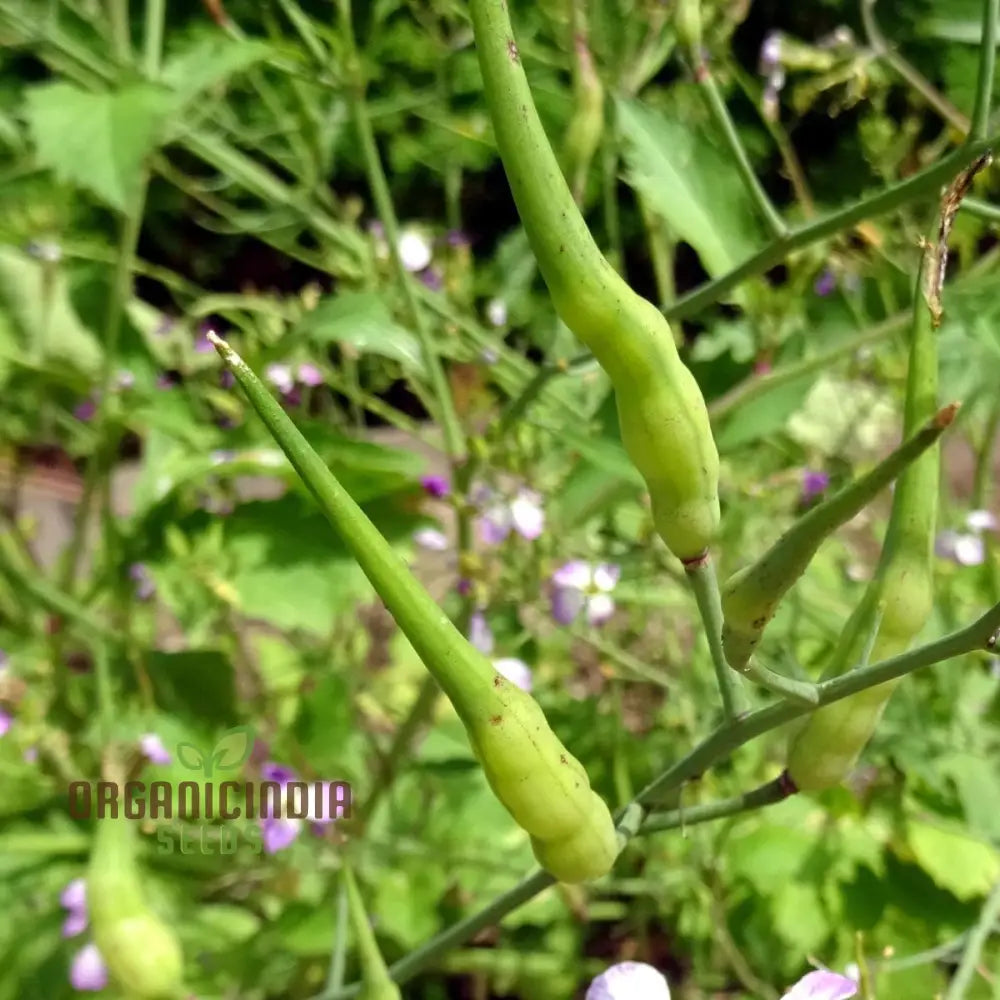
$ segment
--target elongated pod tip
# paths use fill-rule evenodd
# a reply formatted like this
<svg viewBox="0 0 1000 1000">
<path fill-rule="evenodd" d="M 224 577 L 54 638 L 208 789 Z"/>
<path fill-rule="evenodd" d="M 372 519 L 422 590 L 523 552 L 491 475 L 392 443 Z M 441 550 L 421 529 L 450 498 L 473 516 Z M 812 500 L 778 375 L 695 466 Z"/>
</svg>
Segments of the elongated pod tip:
<svg viewBox="0 0 1000 1000">
<path fill-rule="evenodd" d="M 933 425 L 937 428 L 946 428 L 952 424 L 961 406 L 961 402 L 952 402 L 938 411 L 933 420 Z"/>
<path fill-rule="evenodd" d="M 225 363 L 231 368 L 237 368 L 248 369 L 247 365 L 231 346 L 222 338 L 217 335 L 214 331 L 207 331 L 206 338 L 215 348 Z"/>
</svg>

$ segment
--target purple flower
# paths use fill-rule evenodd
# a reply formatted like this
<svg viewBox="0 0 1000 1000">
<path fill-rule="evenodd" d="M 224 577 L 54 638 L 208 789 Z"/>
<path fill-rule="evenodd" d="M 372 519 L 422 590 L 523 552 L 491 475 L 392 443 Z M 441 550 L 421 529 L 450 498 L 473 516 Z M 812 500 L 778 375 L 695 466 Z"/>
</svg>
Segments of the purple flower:
<svg viewBox="0 0 1000 1000">
<path fill-rule="evenodd" d="M 613 965 L 593 980 L 585 996 L 585 1000 L 670 1000 L 671 995 L 667 981 L 660 972 L 648 964 L 628 961 Z"/>
<path fill-rule="evenodd" d="M 421 547 L 433 551 L 447 551 L 450 546 L 447 536 L 438 529 L 429 527 L 418 529 L 413 536 L 414 542 Z"/>
<path fill-rule="evenodd" d="M 823 270 L 817 278 L 814 284 L 814 291 L 817 296 L 824 297 L 832 293 L 837 288 L 837 277 L 831 269 L 828 268 Z"/>
<path fill-rule="evenodd" d="M 509 681 L 526 692 L 531 692 L 533 683 L 531 668 L 523 661 L 517 658 L 499 658 L 492 661 L 494 668 Z"/>
<path fill-rule="evenodd" d="M 809 973 L 796 983 L 788 992 L 783 995 L 782 1000 L 847 1000 L 857 994 L 858 984 L 853 980 L 827 970 L 817 970 Z"/>
<path fill-rule="evenodd" d="M 316 365 L 309 363 L 303 363 L 298 366 L 297 373 L 298 381 L 302 384 L 311 387 L 316 387 L 321 385 L 325 382 L 321 371 Z"/>
<path fill-rule="evenodd" d="M 88 925 L 88 917 L 86 893 L 86 883 L 84 878 L 80 877 L 69 882 L 60 895 L 60 903 L 68 912 L 62 928 L 62 936 L 67 938 L 76 936 L 84 931 Z"/>
<path fill-rule="evenodd" d="M 135 584 L 135 594 L 138 600 L 142 601 L 146 601 L 152 598 L 156 590 L 155 584 L 146 566 L 141 563 L 133 563 L 129 569 L 129 576 Z"/>
<path fill-rule="evenodd" d="M 484 613 L 480 610 L 475 610 L 470 617 L 468 636 L 469 642 L 478 650 L 486 655 L 490 655 L 494 648 L 494 636 L 486 620 Z"/>
<path fill-rule="evenodd" d="M 465 247 L 470 246 L 471 242 L 470 238 L 463 230 L 451 230 L 446 234 L 445 241 L 448 246 L 453 247 Z"/>
<path fill-rule="evenodd" d="M 472 586 L 472 582 L 466 578 L 459 578 L 455 588 L 457 593 L 461 596 L 466 596 L 471 592 Z"/>
<path fill-rule="evenodd" d="M 141 736 L 139 741 L 141 750 L 144 756 L 153 764 L 166 765 L 171 763 L 172 757 L 166 749 L 160 737 L 154 733 L 148 733 Z"/>
<path fill-rule="evenodd" d="M 606 563 L 594 565 L 578 560 L 572 560 L 561 567 L 552 575 L 552 615 L 559 624 L 569 625 L 584 611 L 589 624 L 595 626 L 606 623 L 614 613 L 615 604 L 611 594 L 617 585 L 620 575 L 620 567 Z"/>
<path fill-rule="evenodd" d="M 429 475 L 421 478 L 420 483 L 424 490 L 431 496 L 435 498 L 442 498 L 447 497 L 450 493 L 450 483 L 446 477 L 439 475 Z"/>
<path fill-rule="evenodd" d="M 79 991 L 101 991 L 108 985 L 108 972 L 98 947 L 94 943 L 90 943 L 77 952 L 72 961 L 69 977 L 72 987 Z"/>
<path fill-rule="evenodd" d="M 4 736 L 10 729 L 13 722 L 12 716 L 2 708 L 0 708 L 0 737 Z"/>
<path fill-rule="evenodd" d="M 819 470 L 810 470 L 808 469 L 804 471 L 802 479 L 802 497 L 803 501 L 808 501 L 825 492 L 829 485 L 829 476 L 826 472 Z"/>
<path fill-rule="evenodd" d="M 420 281 L 428 288 L 433 291 L 441 291 L 444 287 L 444 279 L 440 270 L 435 267 L 428 267 L 418 274 Z"/>
<path fill-rule="evenodd" d="M 88 422 L 95 416 L 97 408 L 97 399 L 96 395 L 92 395 L 91 397 L 79 403 L 74 410 L 74 415 L 79 421 Z"/>
<path fill-rule="evenodd" d="M 262 814 L 261 821 L 262 838 L 265 851 L 272 854 L 289 847 L 301 833 L 304 820 L 286 816 L 285 786 L 290 782 L 298 780 L 295 771 L 288 767 L 266 761 L 261 768 L 262 780 L 276 782 L 283 788 L 276 815 L 269 802 L 266 807 L 267 815 Z M 335 816 L 327 815 L 332 782 L 309 783 L 308 790 L 308 800 L 305 804 L 305 819 L 312 824 L 314 829 L 319 830 L 344 815 L 345 809 L 340 803 L 339 786 Z"/>
<path fill-rule="evenodd" d="M 480 537 L 485 544 L 497 545 L 503 542 L 513 530 L 529 541 L 537 539 L 544 531 L 545 518 L 540 494 L 524 487 L 512 498 L 496 497 L 490 489 L 484 488 L 476 492 L 472 502 L 484 511 L 477 520 Z"/>
</svg>

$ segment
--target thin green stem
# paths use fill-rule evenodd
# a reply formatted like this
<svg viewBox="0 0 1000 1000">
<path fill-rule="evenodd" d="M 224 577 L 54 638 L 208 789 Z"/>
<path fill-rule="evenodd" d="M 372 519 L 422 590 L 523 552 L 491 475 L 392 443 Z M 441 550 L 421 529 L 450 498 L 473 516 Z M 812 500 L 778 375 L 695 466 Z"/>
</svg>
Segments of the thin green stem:
<svg viewBox="0 0 1000 1000">
<path fill-rule="evenodd" d="M 640 836 L 679 828 L 683 828 L 751 811 L 783 801 L 796 791 L 783 775 L 757 788 L 727 799 L 668 811 L 650 813 L 642 823 L 639 830 Z"/>
<path fill-rule="evenodd" d="M 443 367 L 436 349 L 426 315 L 419 305 L 412 286 L 412 279 L 401 258 L 398 222 L 366 105 L 364 73 L 353 30 L 350 0 L 339 0 L 340 14 L 347 53 L 345 72 L 349 79 L 348 96 L 360 144 L 368 181 L 379 218 L 383 226 L 393 264 L 411 321 L 420 343 L 425 366 L 435 398 L 447 452 L 453 460 L 461 461 L 466 456 L 466 442 Z"/>
<path fill-rule="evenodd" d="M 782 238 L 776 239 L 727 273 L 704 284 L 676 301 L 664 314 L 671 320 L 691 316 L 715 302 L 744 280 L 760 273 L 781 262 L 791 253 L 850 227 L 863 220 L 882 215 L 923 197 L 935 195 L 939 187 L 989 149 L 994 140 L 972 139 L 934 164 L 872 195 L 791 230 Z"/>
<path fill-rule="evenodd" d="M 721 131 L 742 182 L 773 236 L 782 237 L 787 231 L 787 225 L 759 181 L 713 76 L 707 65 L 703 61 L 696 67 L 695 76 L 707 108 Z"/>
<path fill-rule="evenodd" d="M 861 0 L 861 18 L 869 44 L 875 55 L 887 64 L 943 118 L 964 134 L 970 133 L 970 120 L 905 59 L 895 51 L 883 34 L 874 16 L 874 8 L 876 0 Z"/>
<path fill-rule="evenodd" d="M 789 678 L 766 667 L 752 659 L 739 673 L 780 697 L 808 706 L 815 707 L 819 702 L 818 687 L 810 682 Z"/>
<path fill-rule="evenodd" d="M 987 416 L 981 443 L 977 450 L 972 495 L 973 506 L 977 509 L 982 509 L 988 506 L 991 498 L 990 494 L 993 483 L 993 462 L 997 435 L 1000 428 L 1000 397 L 996 397 Z"/>
<path fill-rule="evenodd" d="M 981 140 L 986 136 L 990 118 L 995 70 L 998 23 L 1000 19 L 1000 0 L 983 0 L 982 9 L 982 30 L 978 76 L 975 101 L 971 118 L 971 125 L 969 135 L 970 140 Z"/>
<path fill-rule="evenodd" d="M 985 942 L 992 932 L 993 927 L 1000 915 L 1000 881 L 997 881 L 981 912 L 979 920 L 969 936 L 958 967 L 953 977 L 944 1000 L 964 1000 L 972 984 Z"/>
<path fill-rule="evenodd" d="M 86 466 L 83 489 L 60 583 L 61 589 L 70 594 L 74 591 L 80 561 L 83 553 L 94 501 L 101 489 L 101 483 L 108 473 L 116 442 L 113 438 L 111 412 L 116 403 L 112 392 L 118 357 L 118 346 L 125 305 L 131 293 L 132 273 L 142 222 L 148 180 L 144 177 L 135 203 L 122 221 L 118 255 L 108 302 L 97 410 L 94 425 L 96 444 Z M 110 551 L 116 544 L 116 533 L 113 519 L 108 519 L 105 542 Z"/>
<path fill-rule="evenodd" d="M 1000 222 L 1000 206 L 995 205 L 974 197 L 967 196 L 963 200 L 961 206 L 961 210 L 968 212 L 969 214 L 990 222 Z"/>
<path fill-rule="evenodd" d="M 160 74 L 166 9 L 166 0 L 147 0 L 144 30 L 144 53 L 143 64 L 145 76 L 151 80 L 157 80 Z"/>
<path fill-rule="evenodd" d="M 749 700 L 739 675 L 730 668 L 725 658 L 722 645 L 722 635 L 723 617 L 717 576 L 711 556 L 706 556 L 703 560 L 685 567 L 687 578 L 694 594 L 704 627 L 723 707 L 724 717 L 729 723 L 749 710 Z"/>
<path fill-rule="evenodd" d="M 111 41 L 116 61 L 122 65 L 127 65 L 132 59 L 131 42 L 129 0 L 109 0 L 109 16 L 111 32 Z"/>
</svg>

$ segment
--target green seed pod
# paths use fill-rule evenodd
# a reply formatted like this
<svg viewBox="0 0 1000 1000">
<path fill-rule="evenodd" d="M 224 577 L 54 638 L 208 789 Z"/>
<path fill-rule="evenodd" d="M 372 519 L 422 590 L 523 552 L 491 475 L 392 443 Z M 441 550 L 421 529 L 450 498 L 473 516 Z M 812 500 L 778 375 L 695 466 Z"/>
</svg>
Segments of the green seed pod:
<svg viewBox="0 0 1000 1000">
<path fill-rule="evenodd" d="M 939 411 L 922 429 L 894 451 L 866 475 L 846 486 L 834 496 L 813 508 L 780 537 L 771 548 L 752 564 L 736 572 L 722 588 L 722 604 L 724 619 L 722 638 L 727 661 L 736 670 L 744 669 L 764 630 L 775 614 L 782 598 L 805 571 L 822 542 L 865 507 L 877 494 L 937 441 L 954 419 L 959 405 L 953 403 Z"/>
<path fill-rule="evenodd" d="M 95 942 L 114 981 L 131 1000 L 179 1000 L 185 996 L 183 984 L 183 958 L 180 946 L 173 932 L 149 907 L 142 892 L 142 875 L 135 858 L 135 824 L 119 811 L 119 817 L 98 819 L 86 880 L 88 909 Z"/>
<path fill-rule="evenodd" d="M 358 996 L 360 1000 L 402 1000 L 402 994 L 397 984 L 392 980 L 379 949 L 373 932 L 352 870 L 345 864 L 343 872 L 349 911 L 360 958 L 362 987 Z"/>
<path fill-rule="evenodd" d="M 939 484 L 939 444 L 933 445 L 900 476 L 895 492 L 886 537 L 876 574 L 855 614 L 848 623 L 825 677 L 841 672 L 853 665 L 858 649 L 873 632 L 872 658 L 876 661 L 904 653 L 926 624 L 933 606 L 933 548 Z M 870 739 L 899 680 L 895 680 L 818 709 L 791 738 L 787 770 L 792 781 L 800 790 L 820 790 L 837 784 L 849 774 Z M 935 411 L 938 379 L 937 351 L 930 310 L 918 283 L 912 331 L 903 432 L 910 434 Z M 920 274 L 929 266 L 926 252 Z"/>
<path fill-rule="evenodd" d="M 572 41 L 575 57 L 573 67 L 573 87 L 575 107 L 564 138 L 564 146 L 566 161 L 566 175 L 572 178 L 572 189 L 574 198 L 578 203 L 582 200 L 588 172 L 604 132 L 604 88 L 596 69 L 585 32 L 581 24 L 574 33 Z"/>
<path fill-rule="evenodd" d="M 489 660 L 466 640 L 331 473 L 258 378 L 224 341 L 210 334 L 210 338 L 273 436 L 316 498 L 325 515 L 343 539 L 419 657 L 445 693 L 465 727 L 473 749 L 495 794 L 517 823 L 543 848 L 539 860 L 554 877 L 568 881 L 599 877 L 610 870 L 618 850 L 613 820 L 605 803 L 592 791 L 585 770 L 555 735 L 536 701 L 497 672 Z M 581 860 L 582 844 L 591 852 L 586 866 Z"/>
<path fill-rule="evenodd" d="M 712 542 L 719 524 L 718 489 L 719 460 L 704 400 L 695 380 L 678 356 L 672 330 L 658 309 L 634 292 L 600 252 L 575 202 L 539 120 L 523 68 L 504 0 L 472 0 L 470 7 L 487 102 L 497 143 L 516 205 L 557 314 L 592 352 L 609 377 L 615 391 L 625 449 L 647 483 L 658 533 L 676 556 L 686 562 L 700 557 Z"/>
<path fill-rule="evenodd" d="M 679 42 L 690 54 L 696 57 L 702 43 L 701 5 L 700 0 L 678 0 L 675 17 L 675 29 Z"/>
</svg>

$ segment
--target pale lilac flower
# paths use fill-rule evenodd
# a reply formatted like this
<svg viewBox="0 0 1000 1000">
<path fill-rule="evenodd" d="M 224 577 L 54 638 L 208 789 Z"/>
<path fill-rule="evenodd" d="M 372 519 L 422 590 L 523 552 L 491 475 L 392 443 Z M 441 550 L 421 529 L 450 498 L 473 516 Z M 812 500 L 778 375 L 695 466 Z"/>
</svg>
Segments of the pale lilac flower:
<svg viewBox="0 0 1000 1000">
<path fill-rule="evenodd" d="M 533 681 L 531 668 L 523 661 L 517 658 L 506 657 L 493 660 L 493 666 L 499 673 L 516 686 L 527 692 L 532 690 Z"/>
<path fill-rule="evenodd" d="M 304 820 L 285 816 L 286 808 L 285 788 L 289 782 L 298 780 L 295 770 L 269 761 L 261 766 L 262 780 L 276 782 L 282 787 L 282 793 L 276 815 L 271 814 L 270 799 L 267 806 L 268 815 L 262 815 L 261 824 L 263 844 L 266 851 L 273 854 L 290 846 L 301 833 L 304 822 L 310 822 L 317 831 L 344 815 L 347 810 L 338 796 L 335 816 L 327 815 L 331 782 L 309 783 Z M 317 794 L 321 800 L 317 802 Z"/>
<path fill-rule="evenodd" d="M 499 359 L 499 352 L 493 348 L 488 347 L 482 349 L 480 353 L 480 359 L 486 364 L 491 365 L 496 363 Z"/>
<path fill-rule="evenodd" d="M 27 747 L 22 754 L 22 758 L 25 763 L 33 764 L 37 762 L 38 758 L 38 751 L 37 747 Z"/>
<path fill-rule="evenodd" d="M 433 291 L 441 291 L 444 287 L 444 279 L 440 270 L 435 267 L 429 267 L 418 273 L 419 280 L 428 288 Z"/>
<path fill-rule="evenodd" d="M 487 622 L 484 613 L 480 610 L 476 610 L 470 616 L 468 636 L 469 642 L 478 650 L 486 655 L 490 655 L 494 648 L 494 636 Z"/>
<path fill-rule="evenodd" d="M 998 531 L 998 522 L 996 517 L 991 511 L 985 510 L 974 510 L 969 512 L 966 518 L 966 524 L 969 529 L 974 532 L 993 531 Z"/>
<path fill-rule="evenodd" d="M 487 303 L 485 311 L 488 321 L 495 327 L 501 327 L 507 324 L 508 316 L 508 308 L 506 303 L 501 298 L 493 298 Z"/>
<path fill-rule="evenodd" d="M 225 464 L 235 460 L 237 456 L 237 452 L 230 449 L 218 449 L 210 452 L 209 456 L 210 464 L 217 465 Z"/>
<path fill-rule="evenodd" d="M 400 236 L 398 246 L 400 258 L 406 270 L 414 273 L 424 271 L 430 264 L 432 260 L 432 246 L 424 233 L 419 228 L 408 228 Z"/>
<path fill-rule="evenodd" d="M 858 985 L 856 981 L 827 970 L 817 970 L 807 974 L 793 986 L 791 990 L 784 994 L 781 1000 L 846 1000 L 857 995 Z"/>
<path fill-rule="evenodd" d="M 96 944 L 90 943 L 77 952 L 72 961 L 69 977 L 72 987 L 79 991 L 92 991 L 96 992 L 104 989 L 108 984 L 108 972 L 100 952 Z"/>
<path fill-rule="evenodd" d="M 287 364 L 277 363 L 270 363 L 265 369 L 265 378 L 275 386 L 282 394 L 287 394 L 291 392 L 295 384 L 291 369 Z"/>
<path fill-rule="evenodd" d="M 212 353 L 216 350 L 208 339 L 207 335 L 210 331 L 218 334 L 210 323 L 203 322 L 199 325 L 194 346 L 196 353 Z"/>
<path fill-rule="evenodd" d="M 536 539 L 543 533 L 545 521 L 541 495 L 532 490 L 523 487 L 512 498 L 498 497 L 487 487 L 476 492 L 472 502 L 481 508 L 482 514 L 477 520 L 480 538 L 488 545 L 497 545 L 503 542 L 513 530 L 529 541 Z"/>
<path fill-rule="evenodd" d="M 86 882 L 84 878 L 78 877 L 67 884 L 60 896 L 60 903 L 68 912 L 62 928 L 62 936 L 67 938 L 76 936 L 84 931 L 88 925 L 88 916 L 86 890 Z"/>
<path fill-rule="evenodd" d="M 935 552 L 939 557 L 948 559 L 962 566 L 970 566 L 981 565 L 985 559 L 985 546 L 982 538 L 977 534 L 967 534 L 949 530 L 938 533 L 935 543 Z"/>
<path fill-rule="evenodd" d="M 589 624 L 596 626 L 607 622 L 614 613 L 615 604 L 611 594 L 617 585 L 620 575 L 620 568 L 614 564 L 603 563 L 595 565 L 579 560 L 572 560 L 561 567 L 552 575 L 552 613 L 555 620 L 562 625 L 571 624 L 583 610 Z"/>
<path fill-rule="evenodd" d="M 297 373 L 298 381 L 304 385 L 311 387 L 316 387 L 322 385 L 324 381 L 321 370 L 315 365 L 310 363 L 303 363 L 298 366 Z"/>
<path fill-rule="evenodd" d="M 445 534 L 439 530 L 431 527 L 426 527 L 416 531 L 413 536 L 414 542 L 421 547 L 433 551 L 446 551 L 450 546 L 449 540 Z"/>
<path fill-rule="evenodd" d="M 613 965 L 593 980 L 585 996 L 585 1000 L 670 1000 L 671 995 L 667 981 L 663 975 L 652 966 L 645 963 L 628 961 Z"/>
<path fill-rule="evenodd" d="M 462 247 L 467 247 L 471 245 L 471 239 L 464 231 L 456 229 L 450 231 L 446 234 L 445 241 L 448 246 L 457 248 Z"/>
<path fill-rule="evenodd" d="M 152 598 L 156 589 L 155 584 L 146 566 L 141 563 L 134 563 L 130 566 L 129 575 L 135 584 L 135 594 L 138 600 L 142 601 L 146 601 Z"/>
<path fill-rule="evenodd" d="M 4 736 L 11 728 L 13 721 L 12 716 L 2 708 L 0 708 L 0 737 Z"/>
<path fill-rule="evenodd" d="M 769 76 L 780 66 L 782 53 L 781 35 L 780 31 L 771 31 L 765 37 L 759 52 L 759 69 L 760 75 Z"/>
<path fill-rule="evenodd" d="M 819 470 L 810 470 L 808 469 L 804 471 L 802 479 L 802 499 L 805 501 L 811 500 L 826 491 L 829 485 L 829 476 L 826 472 Z"/>
<path fill-rule="evenodd" d="M 153 764 L 166 765 L 171 763 L 172 758 L 163 743 L 161 738 L 156 733 L 148 733 L 141 736 L 139 741 L 141 750 L 144 756 Z"/>
<path fill-rule="evenodd" d="M 59 244 L 54 241 L 48 240 L 30 240 L 26 246 L 25 249 L 28 254 L 36 259 L 49 263 L 58 263 L 62 258 L 62 249 Z"/>
<path fill-rule="evenodd" d="M 828 268 L 823 270 L 817 278 L 814 284 L 814 291 L 817 296 L 825 297 L 832 293 L 837 287 L 837 278 L 833 271 Z"/>
<path fill-rule="evenodd" d="M 442 498 L 447 497 L 450 493 L 450 483 L 446 477 L 439 475 L 429 475 L 422 478 L 420 481 L 423 488 L 429 495 L 435 498 Z"/>
</svg>

